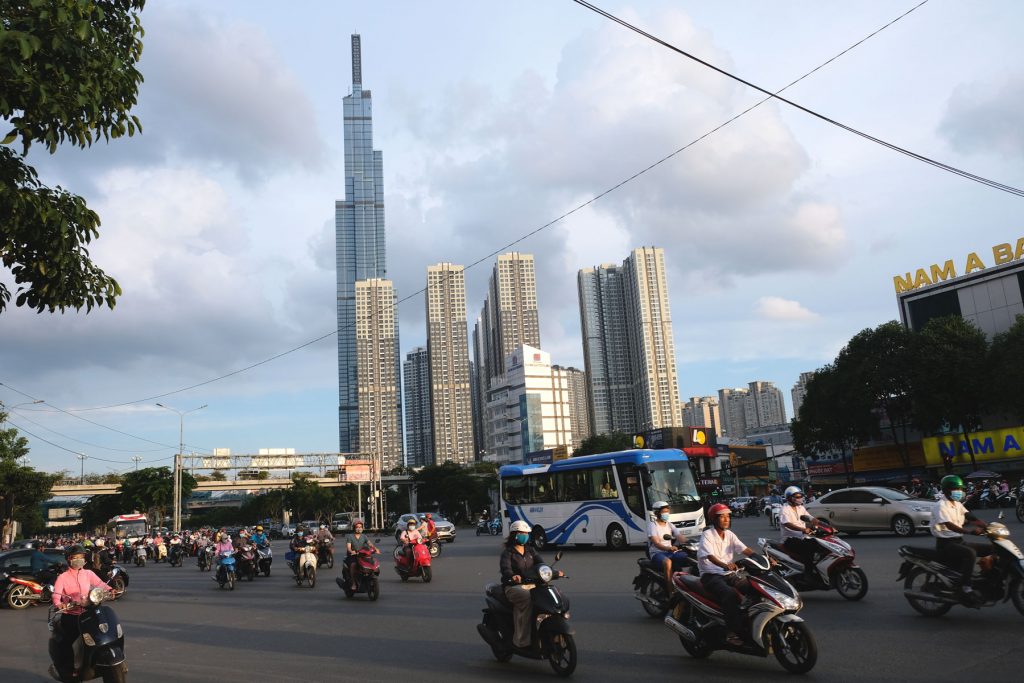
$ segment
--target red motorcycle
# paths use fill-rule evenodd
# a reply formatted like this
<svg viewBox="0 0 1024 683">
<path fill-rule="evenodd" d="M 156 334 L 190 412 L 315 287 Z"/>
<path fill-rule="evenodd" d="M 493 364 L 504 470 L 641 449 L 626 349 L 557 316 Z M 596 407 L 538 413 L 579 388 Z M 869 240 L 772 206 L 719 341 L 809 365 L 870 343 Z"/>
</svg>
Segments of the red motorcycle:
<svg viewBox="0 0 1024 683">
<path fill-rule="evenodd" d="M 379 580 L 380 566 L 373 549 L 363 548 L 356 553 L 355 560 L 351 564 L 347 562 L 343 563 L 342 576 L 336 578 L 336 583 L 344 592 L 347 598 L 351 598 L 357 593 L 366 593 L 370 601 L 375 601 L 379 597 L 380 589 Z M 352 579 L 350 572 L 350 566 L 355 570 L 355 590 L 351 589 Z"/>
<path fill-rule="evenodd" d="M 422 577 L 424 583 L 428 583 L 432 580 L 431 559 L 430 549 L 421 541 L 411 544 L 411 553 L 407 553 L 405 545 L 396 547 L 394 554 L 396 563 L 395 569 L 403 582 L 407 581 L 410 577 Z"/>
<path fill-rule="evenodd" d="M 40 603 L 47 603 L 51 600 L 53 587 L 53 578 L 48 576 L 49 583 L 43 583 L 31 575 L 25 575 L 9 574 L 5 572 L 2 577 L 8 582 L 4 595 L 3 601 L 9 608 L 18 610 L 26 608 L 33 604 Z"/>
</svg>

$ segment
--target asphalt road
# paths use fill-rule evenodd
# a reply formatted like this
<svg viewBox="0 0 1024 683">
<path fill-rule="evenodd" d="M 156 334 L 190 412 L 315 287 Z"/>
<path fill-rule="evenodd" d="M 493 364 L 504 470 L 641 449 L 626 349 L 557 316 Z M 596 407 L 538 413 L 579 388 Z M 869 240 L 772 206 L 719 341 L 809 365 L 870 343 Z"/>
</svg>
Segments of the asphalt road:
<svg viewBox="0 0 1024 683">
<path fill-rule="evenodd" d="M 383 538 L 381 599 L 373 604 L 361 596 L 348 601 L 333 580 L 340 568 L 322 571 L 316 588 L 296 587 L 283 563 L 284 543 L 275 543 L 275 573 L 239 585 L 234 592 L 222 590 L 190 560 L 181 568 L 150 564 L 144 569 L 129 568 L 131 583 L 127 596 L 113 605 L 125 627 L 130 679 L 150 681 L 319 681 L 334 680 L 443 681 L 520 680 L 554 676 L 546 663 L 516 658 L 505 664 L 496 662 L 474 628 L 480 617 L 483 584 L 496 578 L 500 540 L 463 531 L 435 562 L 433 583 L 400 582 L 392 567 L 393 538 Z M 957 608 L 938 620 L 918 616 L 903 599 L 896 577 L 899 561 L 895 551 L 904 541 L 887 534 L 863 534 L 851 539 L 871 584 L 865 600 L 851 604 L 834 593 L 806 593 L 803 613 L 819 644 L 819 663 L 806 679 L 836 681 L 938 681 L 979 677 L 1016 681 L 1024 655 L 1024 618 L 1009 603 L 980 611 Z M 639 549 L 618 553 L 602 550 L 568 549 L 559 567 L 571 576 L 559 585 L 570 598 L 580 654 L 576 680 L 605 681 L 678 679 L 691 680 L 759 681 L 789 677 L 774 660 L 718 652 L 705 660 L 692 660 L 660 621 L 647 617 L 631 593 Z M 22 611 L 0 610 L 0 682 L 48 680 L 46 610 L 38 607 Z M 734 529 L 747 544 L 774 533 L 763 518 L 734 520 Z M 1024 524 L 1007 522 L 1018 542 L 1024 545 Z M 918 543 L 930 544 L 932 539 L 918 536 Z"/>
</svg>

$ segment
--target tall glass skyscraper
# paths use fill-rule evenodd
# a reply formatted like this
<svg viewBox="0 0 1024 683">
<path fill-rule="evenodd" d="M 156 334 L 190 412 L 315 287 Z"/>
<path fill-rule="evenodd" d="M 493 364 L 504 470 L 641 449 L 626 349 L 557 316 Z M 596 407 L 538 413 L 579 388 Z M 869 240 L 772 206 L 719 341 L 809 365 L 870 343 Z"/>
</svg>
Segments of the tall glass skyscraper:
<svg viewBox="0 0 1024 683">
<path fill-rule="evenodd" d="M 339 452 L 359 452 L 358 386 L 357 363 L 355 281 L 387 277 L 385 253 L 385 229 L 382 172 L 382 152 L 373 150 L 372 133 L 372 107 L 371 90 L 363 90 L 361 74 L 361 43 L 359 34 L 351 36 L 352 70 L 352 93 L 343 99 L 345 200 L 336 202 L 336 254 L 339 388 Z M 395 363 L 398 370 L 397 329 Z"/>
</svg>

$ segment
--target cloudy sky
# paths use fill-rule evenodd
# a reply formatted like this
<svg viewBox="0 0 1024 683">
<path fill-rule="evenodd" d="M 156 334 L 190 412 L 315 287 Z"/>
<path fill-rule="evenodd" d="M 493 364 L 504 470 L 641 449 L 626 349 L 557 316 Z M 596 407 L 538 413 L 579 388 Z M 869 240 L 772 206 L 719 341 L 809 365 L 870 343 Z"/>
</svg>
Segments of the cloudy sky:
<svg viewBox="0 0 1024 683">
<path fill-rule="evenodd" d="M 73 451 L 89 454 L 86 471 L 124 470 L 133 454 L 154 462 L 176 451 L 179 417 L 154 406 L 155 399 L 183 411 L 209 404 L 184 420 L 189 449 L 291 447 L 307 453 L 337 449 L 336 341 L 333 336 L 249 371 L 160 399 L 150 398 L 207 381 L 330 333 L 335 328 L 333 202 L 343 197 L 341 99 L 350 89 L 349 35 L 362 34 L 364 85 L 374 93 L 375 148 L 383 150 L 390 274 L 403 296 L 423 287 L 428 263 L 473 263 L 683 146 L 759 100 L 758 93 L 680 57 L 568 1 L 304 2 L 302 14 L 275 2 L 150 2 L 142 17 L 146 31 L 139 106 L 145 134 L 83 151 L 34 149 L 30 157 L 47 181 L 82 193 L 104 221 L 91 254 L 124 288 L 115 311 L 39 315 L 11 307 L 0 319 L 0 400 L 13 407 L 38 397 L 48 403 L 13 408 L 11 422 L 29 432 L 34 466 L 79 470 Z M 1020 199 L 914 162 L 777 103 L 769 103 L 516 248 L 536 255 L 543 345 L 558 363 L 583 366 L 574 275 L 583 266 L 620 261 L 637 245 L 665 247 L 683 398 L 758 379 L 775 381 L 787 394 L 799 372 L 827 363 L 852 333 L 897 317 L 892 275 L 976 251 L 991 265 L 991 245 L 1024 237 Z M 786 92 L 795 101 L 901 146 L 1017 187 L 1024 186 L 1024 72 L 1018 52 L 1024 6 L 1013 0 L 973 2 L 932 1 Z M 603 0 L 600 5 L 707 60 L 775 90 L 826 61 L 918 2 L 635 1 Z M 402 353 L 424 342 L 423 301 L 415 297 L 401 308 Z M 467 273 L 471 319 L 478 313 L 492 258 Z"/>
</svg>

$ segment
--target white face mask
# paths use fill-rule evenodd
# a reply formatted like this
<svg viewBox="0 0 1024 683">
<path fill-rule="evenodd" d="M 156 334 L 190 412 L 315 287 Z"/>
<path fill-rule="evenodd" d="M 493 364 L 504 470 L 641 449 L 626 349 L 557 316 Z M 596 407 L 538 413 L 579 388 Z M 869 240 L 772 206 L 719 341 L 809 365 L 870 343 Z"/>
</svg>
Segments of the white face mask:
<svg viewBox="0 0 1024 683">
<path fill-rule="evenodd" d="M 69 561 L 70 567 L 77 570 L 83 569 L 87 561 L 83 558 L 75 558 Z"/>
</svg>

